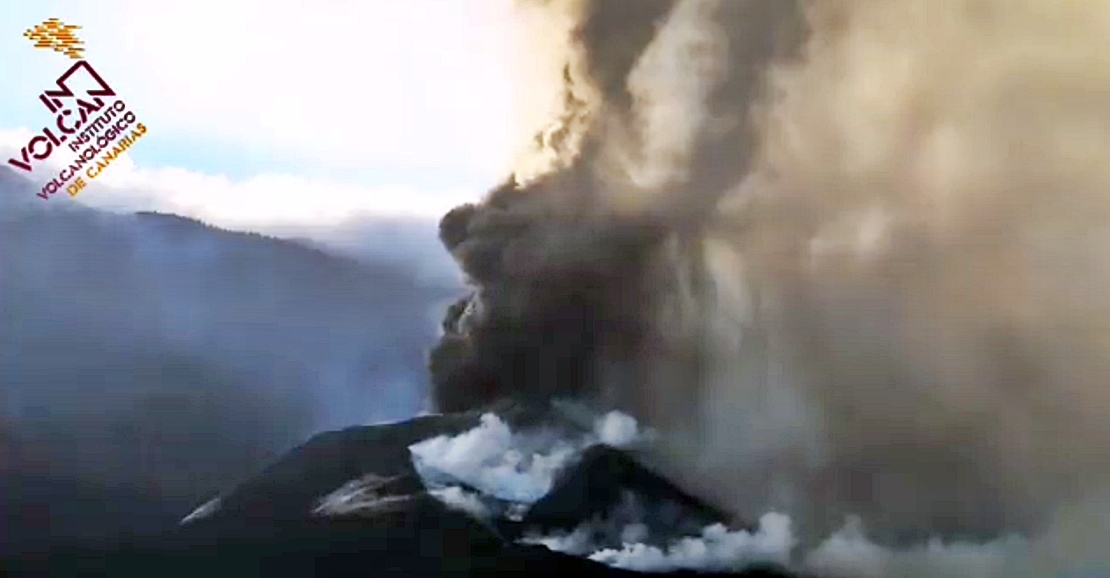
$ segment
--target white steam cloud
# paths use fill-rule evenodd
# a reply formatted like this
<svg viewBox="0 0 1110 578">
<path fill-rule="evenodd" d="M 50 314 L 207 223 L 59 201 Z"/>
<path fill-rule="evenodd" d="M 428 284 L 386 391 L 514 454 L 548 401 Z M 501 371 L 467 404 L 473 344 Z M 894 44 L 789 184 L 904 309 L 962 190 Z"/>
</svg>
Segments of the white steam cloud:
<svg viewBox="0 0 1110 578">
<path fill-rule="evenodd" d="M 621 412 L 613 410 L 596 420 L 594 432 L 599 441 L 604 444 L 619 448 L 631 446 L 644 438 L 635 418 Z"/>
<path fill-rule="evenodd" d="M 643 512 L 632 495 L 627 494 L 611 520 L 600 519 L 585 522 L 569 533 L 525 537 L 522 542 L 543 545 L 552 550 L 588 558 L 610 566 L 647 573 L 659 573 L 680 570 L 713 571 L 738 571 L 757 566 L 772 565 L 805 573 L 816 578 L 853 578 L 922 577 L 997 578 L 1026 575 L 1031 559 L 1030 543 L 1017 535 L 980 544 L 967 542 L 942 543 L 938 538 L 910 548 L 896 549 L 879 545 L 868 539 L 861 519 L 852 515 L 841 529 L 810 550 L 800 549 L 790 516 L 775 512 L 764 514 L 754 530 L 733 530 L 720 523 L 705 526 L 699 534 L 674 539 L 662 547 L 649 534 L 649 527 L 635 518 Z M 595 418 L 593 431 L 568 439 L 554 432 L 513 432 L 506 422 L 491 412 L 481 416 L 479 426 L 456 436 L 440 436 L 410 446 L 414 462 L 433 496 L 451 508 L 488 522 L 496 515 L 483 498 L 494 498 L 525 508 L 548 493 L 556 476 L 575 462 L 582 450 L 598 443 L 625 448 L 649 438 L 633 417 L 615 410 Z M 377 495 L 376 489 L 391 480 L 371 475 L 350 482 L 320 500 L 316 513 L 332 515 L 382 509 L 407 498 Z M 599 535 L 617 530 L 623 547 L 609 548 L 596 541 Z M 477 491 L 465 489 L 455 483 L 462 482 Z"/>
<path fill-rule="evenodd" d="M 912 547 L 897 549 L 878 545 L 868 538 L 858 517 L 850 517 L 844 526 L 810 551 L 800 547 L 789 516 L 773 512 L 762 515 L 755 531 L 731 530 L 721 524 L 707 525 L 699 535 L 679 538 L 662 547 L 649 544 L 646 527 L 641 524 L 627 524 L 622 531 L 623 546 L 618 549 L 602 547 L 595 542 L 597 523 L 584 523 L 570 533 L 526 538 L 525 542 L 543 545 L 555 551 L 582 556 L 607 565 L 642 572 L 658 573 L 685 570 L 720 572 L 740 571 L 759 566 L 774 566 L 816 578 L 929 578 L 936 577 L 975 578 L 1036 577 L 1029 543 L 1019 536 L 1013 535 L 984 543 L 960 542 L 942 542 L 938 537 Z"/>
<path fill-rule="evenodd" d="M 555 474 L 575 456 L 579 448 L 562 440 L 513 434 L 508 425 L 495 414 L 483 414 L 478 427 L 453 437 L 441 436 L 418 443 L 410 447 L 414 463 L 423 478 L 433 484 L 462 482 L 484 493 L 506 501 L 520 503 L 534 503 L 550 491 Z"/>
<path fill-rule="evenodd" d="M 457 486 L 438 489 L 433 489 L 429 493 L 452 509 L 464 512 L 479 520 L 487 520 L 492 516 L 492 512 L 481 499 L 479 495 L 473 492 L 469 492 Z"/>
<path fill-rule="evenodd" d="M 764 513 L 753 530 L 733 529 L 716 522 L 691 535 L 667 538 L 650 535 L 649 526 L 640 518 L 646 512 L 631 493 L 604 518 L 585 521 L 572 531 L 523 537 L 522 542 L 543 545 L 552 550 L 584 557 L 613 567 L 652 573 L 680 570 L 713 571 L 738 571 L 758 566 L 776 566 L 817 578 L 1029 578 L 1071 570 L 1074 576 L 1099 577 L 1103 567 L 1080 557 L 1061 563 L 1069 547 L 1083 549 L 1082 540 L 1097 539 L 1106 523 L 1104 510 L 1089 509 L 1084 517 L 1074 513 L 1061 517 L 1063 526 L 1048 534 L 1053 538 L 1030 541 L 1015 533 L 983 541 L 931 539 L 906 547 L 892 547 L 873 542 L 859 516 L 848 516 L 843 526 L 824 539 L 807 546 L 797 533 L 791 516 L 778 512 Z M 490 498 L 514 505 L 501 513 L 510 519 L 519 519 L 520 511 L 549 493 L 556 475 L 574 464 L 583 450 L 598 443 L 627 447 L 648 437 L 631 416 L 615 411 L 596 418 L 594 431 L 571 437 L 555 431 L 514 431 L 492 412 L 483 415 L 478 426 L 456 436 L 440 436 L 411 445 L 412 458 L 432 495 L 450 507 L 487 522 L 498 514 L 488 503 Z M 377 489 L 392 480 L 371 475 L 352 481 L 320 500 L 318 514 L 348 514 L 384 508 L 405 498 L 378 495 Z M 622 546 L 614 549 L 601 541 L 604 535 L 618 536 Z"/>
<path fill-rule="evenodd" d="M 791 531 L 789 517 L 770 512 L 761 518 L 758 530 L 752 533 L 745 531 L 730 531 L 723 524 L 715 524 L 704 528 L 701 536 L 683 538 L 664 549 L 640 543 L 628 543 L 620 550 L 606 549 L 595 552 L 588 558 L 611 566 L 643 572 L 666 572 L 678 570 L 723 571 L 741 570 L 748 566 L 762 564 L 788 565 L 790 552 L 796 542 Z"/>
<path fill-rule="evenodd" d="M 579 435 L 568 441 L 554 431 L 513 432 L 507 423 L 493 413 L 483 414 L 477 427 L 455 436 L 438 436 L 410 446 L 414 464 L 425 483 L 442 493 L 439 499 L 460 504 L 474 497 L 473 492 L 467 492 L 457 485 L 463 483 L 483 494 L 515 504 L 530 504 L 536 502 L 551 490 L 555 477 L 576 460 L 584 448 L 600 443 L 618 447 L 625 447 L 647 439 L 634 418 L 615 410 L 595 419 L 595 431 Z M 464 510 L 471 511 L 476 509 L 468 506 Z"/>
<path fill-rule="evenodd" d="M 202 519 L 210 517 L 217 512 L 222 506 L 222 498 L 217 496 L 204 503 L 183 518 L 179 523 L 183 525 Z"/>
<path fill-rule="evenodd" d="M 384 477 L 371 473 L 348 482 L 339 488 L 319 499 L 313 511 L 316 515 L 325 516 L 340 516 L 357 514 L 361 512 L 376 512 L 396 507 L 411 500 L 411 496 L 405 495 L 392 495 L 380 492 L 382 487 L 398 479 L 398 477 Z"/>
</svg>

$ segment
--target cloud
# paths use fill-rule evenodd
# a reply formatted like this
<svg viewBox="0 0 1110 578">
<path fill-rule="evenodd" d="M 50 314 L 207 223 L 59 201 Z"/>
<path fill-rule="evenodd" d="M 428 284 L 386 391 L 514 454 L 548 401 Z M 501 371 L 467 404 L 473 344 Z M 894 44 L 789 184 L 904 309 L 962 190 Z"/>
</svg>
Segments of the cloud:
<svg viewBox="0 0 1110 578">
<path fill-rule="evenodd" d="M 595 421 L 595 433 L 602 443 L 616 447 L 624 447 L 632 444 L 638 440 L 641 436 L 638 426 L 637 420 L 633 417 L 618 411 L 611 411 Z"/>
<path fill-rule="evenodd" d="M 485 520 L 491 517 L 491 513 L 488 507 L 483 503 L 478 495 L 472 492 L 468 492 L 457 486 L 451 486 L 446 488 L 431 490 L 430 494 L 444 503 L 450 508 L 468 513 L 478 519 Z"/>
<path fill-rule="evenodd" d="M 576 456 L 580 446 L 556 440 L 551 444 L 541 437 L 532 438 L 523 434 L 514 434 L 506 423 L 491 412 L 483 415 L 479 426 L 454 437 L 440 436 L 423 441 L 410 447 L 416 467 L 426 482 L 436 486 L 442 480 L 458 480 L 499 499 L 519 503 L 534 503 L 550 491 L 556 474 Z"/>
<path fill-rule="evenodd" d="M 770 511 L 761 517 L 755 531 L 732 530 L 721 524 L 706 525 L 698 535 L 681 537 L 661 546 L 649 544 L 650 535 L 643 524 L 635 523 L 623 525 L 621 548 L 601 548 L 595 537 L 602 522 L 583 523 L 569 533 L 527 538 L 523 542 L 543 545 L 555 551 L 582 556 L 613 567 L 651 573 L 681 570 L 711 571 L 735 571 L 759 565 L 785 567 L 814 578 L 883 578 L 888 576 L 931 578 L 958 576 L 962 578 L 994 578 L 1029 575 L 1029 543 L 1019 536 L 1010 535 L 982 543 L 952 541 L 947 543 L 935 538 L 906 548 L 896 549 L 878 545 L 869 539 L 858 516 L 849 516 L 844 526 L 811 550 L 800 549 L 790 516 Z"/>
<path fill-rule="evenodd" d="M 370 185 L 280 173 L 259 174 L 245 179 L 237 179 L 174 167 L 144 167 L 137 165 L 129 153 L 124 152 L 74 199 L 61 190 L 45 203 L 77 202 L 91 207 L 119 211 L 154 210 L 194 217 L 221 227 L 244 229 L 284 226 L 332 225 L 362 217 L 385 216 L 436 219 L 461 200 L 476 197 L 475 192 L 465 187 L 430 189 L 407 183 L 386 183 Z M 0 130 L 0 158 L 7 160 L 34 134 L 28 128 L 22 127 L 10 130 Z M 35 169 L 32 179 L 40 184 L 63 167 L 74 155 L 64 148 L 64 154 L 52 156 L 50 164 Z M 141 139 L 133 146 L 140 147 L 145 143 Z"/>
<path fill-rule="evenodd" d="M 601 550 L 589 556 L 592 560 L 616 567 L 643 572 L 665 572 L 684 569 L 707 571 L 730 571 L 754 564 L 772 564 L 787 565 L 791 549 L 795 544 L 789 517 L 775 513 L 768 513 L 761 518 L 759 530 L 753 534 L 743 530 L 730 532 L 723 524 L 716 524 L 706 527 L 700 537 L 686 537 L 674 543 L 665 550 L 641 543 L 627 544 L 620 550 L 609 549 Z"/>
<path fill-rule="evenodd" d="M 513 129 L 507 112 L 513 106 L 508 25 L 512 3 L 507 0 L 449 3 L 434 0 L 345 2 L 314 2 L 243 0 L 232 3 L 203 0 L 185 6 L 124 0 L 107 0 L 92 10 L 70 2 L 55 2 L 37 9 L 22 8 L 1 31 L 17 37 L 23 29 L 53 15 L 81 25 L 88 57 L 142 117 L 163 134 L 237 143 L 248 149 L 295 155 L 314 165 L 337 166 L 441 167 L 479 172 L 493 181 L 508 169 Z M 56 63 L 49 73 L 36 66 L 30 72 L 48 80 L 64 59 L 45 59 L 20 36 L 18 46 L 37 63 Z M 38 118 L 17 118 L 16 122 L 37 125 Z M 36 93 L 24 91 L 29 101 Z"/>
<path fill-rule="evenodd" d="M 198 507 L 180 521 L 182 525 L 201 519 L 210 517 L 218 511 L 222 506 L 222 498 L 218 496 Z"/>
<path fill-rule="evenodd" d="M 341 516 L 376 511 L 393 507 L 399 504 L 411 501 L 412 497 L 408 495 L 394 495 L 384 494 L 380 491 L 383 487 L 396 480 L 396 477 L 383 477 L 372 474 L 367 474 L 357 479 L 352 480 L 320 499 L 313 511 L 316 515 L 329 516 Z"/>
<path fill-rule="evenodd" d="M 594 419 L 594 431 L 564 439 L 552 431 L 535 431 L 513 432 L 507 423 L 493 413 L 482 414 L 479 426 L 456 436 L 438 436 L 410 446 L 414 464 L 426 482 L 434 486 L 449 486 L 461 482 L 501 500 L 527 504 L 534 503 L 550 491 L 559 472 L 578 459 L 583 450 L 600 442 L 611 446 L 624 447 L 639 443 L 651 443 L 651 432 L 641 432 L 635 419 L 618 411 L 613 411 Z"/>
<path fill-rule="evenodd" d="M 222 2 L 200 0 L 187 8 L 122 0 L 107 0 L 93 9 L 80 3 L 58 0 L 14 10 L 0 27 L 0 50 L 20 57 L 20 69 L 0 68 L 19 78 L 0 102 L 5 113 L 0 132 L 25 132 L 17 126 L 38 128 L 50 119 L 34 97 L 70 62 L 62 56 L 31 48 L 21 31 L 51 16 L 80 26 L 88 57 L 150 130 L 133 152 L 142 170 L 124 170 L 132 157 L 117 162 L 99 181 L 114 186 L 111 200 L 91 189 L 81 203 L 119 209 L 150 208 L 176 212 L 231 227 L 265 224 L 328 224 L 366 214 L 438 217 L 459 203 L 478 199 L 482 188 L 504 176 L 524 135 L 515 127 L 509 0 L 451 3 L 423 0 L 408 2 Z M 234 151 L 233 169 L 213 150 Z M 21 147 L 27 137 L 5 143 Z M 220 178 L 218 171 L 244 178 Z"/>
</svg>

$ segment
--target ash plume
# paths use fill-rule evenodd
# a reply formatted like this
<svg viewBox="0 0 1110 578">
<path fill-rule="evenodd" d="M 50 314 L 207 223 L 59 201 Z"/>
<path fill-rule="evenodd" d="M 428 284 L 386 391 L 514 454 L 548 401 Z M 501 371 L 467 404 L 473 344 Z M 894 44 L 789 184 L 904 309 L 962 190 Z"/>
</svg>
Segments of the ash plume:
<svg viewBox="0 0 1110 578">
<path fill-rule="evenodd" d="M 858 514 L 877 539 L 893 545 L 917 532 L 990 538 L 1012 530 L 1043 538 L 1045 556 L 1098 557 L 1090 536 L 1059 546 L 1059 531 L 1102 492 L 1110 472 L 1110 389 L 1110 298 L 1103 289 L 1110 270 L 1110 163 L 1110 99 L 1109 8 L 1101 2 L 1047 0 L 595 1 L 523 2 L 521 10 L 553 13 L 556 53 L 538 57 L 561 82 L 562 105 L 513 176 L 479 203 L 456 208 L 441 222 L 441 238 L 471 281 L 475 293 L 449 310 L 442 339 L 432 356 L 436 404 L 447 411 L 470 407 L 507 394 L 531 398 L 574 397 L 628 412 L 660 432 L 659 466 L 690 489 L 751 521 L 772 509 L 788 512 L 810 546 Z"/>
</svg>

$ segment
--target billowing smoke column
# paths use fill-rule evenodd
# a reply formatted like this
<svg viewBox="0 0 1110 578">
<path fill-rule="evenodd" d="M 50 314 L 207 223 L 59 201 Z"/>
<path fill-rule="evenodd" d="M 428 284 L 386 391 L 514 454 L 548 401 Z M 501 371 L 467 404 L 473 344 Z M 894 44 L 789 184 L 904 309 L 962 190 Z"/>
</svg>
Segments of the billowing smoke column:
<svg viewBox="0 0 1110 578">
<path fill-rule="evenodd" d="M 556 125 L 536 137 L 535 156 L 548 162 L 544 172 L 516 175 L 478 206 L 459 207 L 442 219 L 441 237 L 478 289 L 475 298 L 449 312 L 446 336 L 433 361 L 441 378 L 437 401 L 444 409 L 457 409 L 509 391 L 540 396 L 556 393 L 615 392 L 634 387 L 639 369 L 634 367 L 649 333 L 656 289 L 645 284 L 657 250 L 680 228 L 695 236 L 721 196 L 745 174 L 753 135 L 745 110 L 759 89 L 757 78 L 778 44 L 771 23 L 796 24 L 791 3 L 703 2 L 678 5 L 671 0 L 538 3 L 554 14 L 571 15 L 562 79 L 564 105 Z M 727 35 L 730 26 L 746 33 Z"/>
<path fill-rule="evenodd" d="M 451 309 L 432 361 L 438 407 L 455 411 L 507 394 L 536 398 L 570 396 L 629 411 L 662 433 L 662 465 L 683 484 L 752 521 L 771 508 L 789 512 L 806 535 L 825 535 L 854 513 L 890 541 L 913 529 L 954 534 L 995 534 L 1003 529 L 1041 532 L 1063 505 L 1085 501 L 1108 485 L 1110 438 L 1110 226 L 1110 50 L 1110 5 L 1098 1 L 918 0 L 586 0 L 522 3 L 521 11 L 549 15 L 543 37 L 563 36 L 560 69 L 562 104 L 554 125 L 537 136 L 527 165 L 479 204 L 456 208 L 441 222 L 441 236 L 475 286 L 474 296 Z"/>
</svg>

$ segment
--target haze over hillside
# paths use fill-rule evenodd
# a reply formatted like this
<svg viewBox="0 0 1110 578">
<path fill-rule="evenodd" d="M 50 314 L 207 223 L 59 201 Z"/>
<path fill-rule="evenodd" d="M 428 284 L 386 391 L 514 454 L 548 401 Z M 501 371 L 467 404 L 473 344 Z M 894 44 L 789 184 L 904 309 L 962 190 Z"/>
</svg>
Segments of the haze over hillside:
<svg viewBox="0 0 1110 578">
<path fill-rule="evenodd" d="M 0 169 L 0 406 L 5 438 L 2 467 L 11 493 L 31 499 L 30 487 L 65 478 L 98 487 L 131 487 L 180 509 L 257 470 L 267 459 L 319 430 L 410 416 L 422 410 L 425 392 L 425 351 L 435 337 L 442 304 L 456 296 L 457 287 L 404 264 L 405 255 L 354 260 L 275 238 L 220 230 L 189 219 L 161 214 L 112 214 L 87 209 L 60 197 L 47 204 L 35 198 L 27 183 L 7 169 Z M 12 475 L 44 477 L 33 484 L 21 482 Z"/>
</svg>

